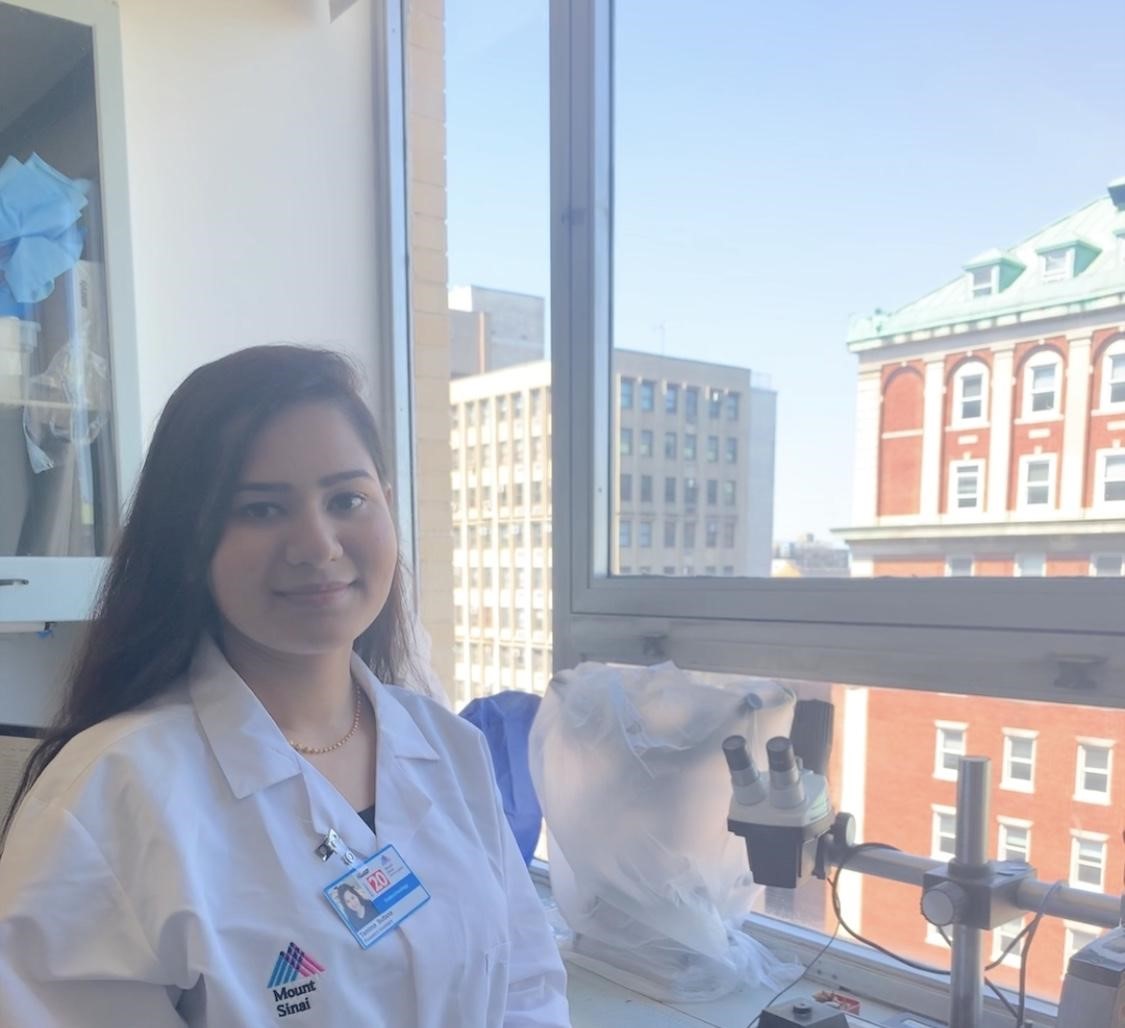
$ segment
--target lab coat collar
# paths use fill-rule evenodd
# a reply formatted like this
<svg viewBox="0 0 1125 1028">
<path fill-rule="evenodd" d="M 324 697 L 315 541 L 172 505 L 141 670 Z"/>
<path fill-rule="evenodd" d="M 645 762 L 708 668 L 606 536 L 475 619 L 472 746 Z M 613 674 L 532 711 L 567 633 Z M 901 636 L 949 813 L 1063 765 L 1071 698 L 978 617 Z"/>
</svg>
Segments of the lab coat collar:
<svg viewBox="0 0 1125 1028">
<path fill-rule="evenodd" d="M 235 797 L 240 799 L 301 773 L 302 762 L 274 721 L 252 691 L 229 664 L 212 638 L 204 637 L 196 653 L 189 674 L 189 689 L 202 729 Z M 352 656 L 352 674 L 368 698 L 376 715 L 380 764 L 383 756 L 404 760 L 439 760 L 438 755 L 408 713 L 357 655 Z"/>
</svg>

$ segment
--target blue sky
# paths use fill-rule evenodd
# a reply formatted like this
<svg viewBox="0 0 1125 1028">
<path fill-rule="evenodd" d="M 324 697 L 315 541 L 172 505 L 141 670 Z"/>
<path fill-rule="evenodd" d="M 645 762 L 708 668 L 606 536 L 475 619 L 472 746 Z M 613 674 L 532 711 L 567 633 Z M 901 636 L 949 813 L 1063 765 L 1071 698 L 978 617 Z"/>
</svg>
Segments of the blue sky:
<svg viewBox="0 0 1125 1028">
<path fill-rule="evenodd" d="M 779 395 L 774 535 L 778 538 L 845 525 L 850 521 L 855 360 L 844 346 L 849 316 L 902 305 L 959 275 L 962 264 L 987 247 L 1008 246 L 1102 194 L 1109 180 L 1125 174 L 1125 116 L 1120 103 L 1125 74 L 1125 1 L 1083 0 L 1066 5 L 1040 0 L 955 0 L 945 3 L 718 0 L 620 0 L 616 15 L 615 338 L 619 346 L 741 365 L 769 375 Z M 549 295 L 548 20 L 545 0 L 446 0 L 449 280 Z"/>
</svg>

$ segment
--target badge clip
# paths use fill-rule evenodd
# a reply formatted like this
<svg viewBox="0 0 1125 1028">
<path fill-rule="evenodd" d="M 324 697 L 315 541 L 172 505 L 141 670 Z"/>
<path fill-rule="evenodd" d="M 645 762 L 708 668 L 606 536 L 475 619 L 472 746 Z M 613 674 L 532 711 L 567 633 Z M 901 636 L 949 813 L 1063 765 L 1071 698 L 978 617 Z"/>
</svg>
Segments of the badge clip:
<svg viewBox="0 0 1125 1028">
<path fill-rule="evenodd" d="M 354 864 L 356 858 L 353 852 L 344 845 L 338 834 L 334 829 L 330 829 L 316 849 L 316 854 L 323 862 L 327 862 L 332 855 L 339 855 L 346 865 Z"/>
</svg>

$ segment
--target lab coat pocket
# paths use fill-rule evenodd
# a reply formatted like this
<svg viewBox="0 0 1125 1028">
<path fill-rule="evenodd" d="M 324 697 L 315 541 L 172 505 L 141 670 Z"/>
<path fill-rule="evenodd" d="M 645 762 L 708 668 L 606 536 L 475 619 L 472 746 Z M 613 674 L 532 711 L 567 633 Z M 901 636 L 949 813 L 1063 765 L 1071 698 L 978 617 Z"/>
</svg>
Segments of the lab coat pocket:
<svg viewBox="0 0 1125 1028">
<path fill-rule="evenodd" d="M 484 958 L 484 976 L 487 983 L 487 1028 L 498 1028 L 503 1025 L 507 1007 L 507 996 L 509 980 L 510 942 L 505 941 L 492 946 L 485 950 Z"/>
</svg>

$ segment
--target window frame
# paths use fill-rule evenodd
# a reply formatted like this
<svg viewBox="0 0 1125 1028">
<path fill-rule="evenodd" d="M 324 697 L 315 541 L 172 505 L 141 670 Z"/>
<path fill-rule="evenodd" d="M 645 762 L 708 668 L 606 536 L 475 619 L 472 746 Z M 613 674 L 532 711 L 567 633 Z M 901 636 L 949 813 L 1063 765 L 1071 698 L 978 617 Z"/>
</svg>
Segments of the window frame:
<svg viewBox="0 0 1125 1028">
<path fill-rule="evenodd" d="M 1041 281 L 1046 282 L 1066 281 L 1074 277 L 1074 272 L 1076 249 L 1072 244 L 1043 250 L 1039 255 L 1039 266 Z M 1048 269 L 1048 258 L 1062 256 L 1063 262 L 1061 267 L 1053 270 Z"/>
<path fill-rule="evenodd" d="M 949 487 L 947 505 L 947 514 L 952 517 L 963 517 L 981 513 L 984 509 L 985 466 L 987 462 L 982 457 L 965 460 L 951 460 L 949 467 Z M 973 468 L 976 473 L 976 488 L 973 506 L 960 506 L 959 501 L 959 478 L 962 470 Z"/>
<path fill-rule="evenodd" d="M 989 422 L 989 393 L 991 378 L 989 366 L 978 358 L 969 358 L 958 365 L 953 374 L 953 399 L 950 415 L 950 427 L 958 428 L 985 427 Z M 981 406 L 980 415 L 964 416 L 964 405 L 966 401 L 964 394 L 965 380 L 979 375 L 981 379 L 981 392 L 979 400 Z"/>
<path fill-rule="evenodd" d="M 1051 420 L 1059 417 L 1061 413 L 1062 390 L 1064 378 L 1062 357 L 1053 349 L 1044 349 L 1036 352 L 1025 361 L 1022 376 L 1022 420 L 1027 421 Z M 1052 402 L 1049 408 L 1034 410 L 1034 404 L 1036 393 L 1034 389 L 1034 372 L 1048 367 L 1053 371 Z"/>
<path fill-rule="evenodd" d="M 1101 381 L 1100 412 L 1113 412 L 1125 410 L 1125 398 L 1114 402 L 1112 398 L 1113 384 L 1125 385 L 1125 373 L 1116 384 L 1112 376 L 1113 357 L 1121 357 L 1125 365 L 1125 334 L 1109 343 L 1101 353 Z"/>
<path fill-rule="evenodd" d="M 957 768 L 945 768 L 943 759 L 947 752 L 947 748 L 943 744 L 946 732 L 960 732 L 962 737 L 960 752 L 953 751 L 957 757 L 961 757 L 967 755 L 968 735 L 968 723 L 939 720 L 935 722 L 935 755 L 933 777 L 940 780 L 949 781 L 957 781 Z"/>
<path fill-rule="evenodd" d="M 1108 850 L 1108 835 L 1100 833 L 1077 829 L 1070 829 L 1071 840 L 1068 879 L 1068 884 L 1073 888 L 1099 892 L 1104 891 Z M 1100 880 L 1097 886 L 1079 881 L 1077 870 L 1080 865 L 1081 843 L 1100 843 L 1101 850 L 1100 869 Z"/>
<path fill-rule="evenodd" d="M 1028 794 L 1034 794 L 1036 790 L 1036 763 L 1038 751 L 1037 741 L 1039 734 L 1038 730 L 1003 727 L 1002 731 L 1003 735 L 1003 748 L 1001 778 L 999 786 L 1003 790 Z M 1030 768 L 1030 776 L 1027 781 L 1013 777 L 1011 773 L 1013 761 L 1012 744 L 1014 740 L 1031 741 L 1031 755 L 1027 762 Z M 1019 762 L 1023 763 L 1022 757 Z"/>
<path fill-rule="evenodd" d="M 1076 802 L 1080 802 L 1103 806 L 1110 806 L 1113 788 L 1113 773 L 1115 741 L 1111 739 L 1084 737 L 1078 737 L 1076 741 L 1075 754 L 1075 789 L 1073 798 Z M 1107 765 L 1105 770 L 1106 786 L 1104 793 L 1087 789 L 1084 780 L 1087 771 L 1085 755 L 1091 749 L 1105 750 L 1107 757 Z M 1104 773 L 1099 769 L 1094 769 L 1097 774 Z"/>
<path fill-rule="evenodd" d="M 1026 842 L 1024 854 L 1021 859 L 1025 862 L 1030 862 L 1033 822 L 1028 820 L 1001 815 L 997 819 L 998 828 L 997 843 L 997 860 L 1009 860 L 1014 859 L 1006 855 L 1007 848 L 1006 841 L 1007 834 L 1013 830 L 1026 832 Z"/>
<path fill-rule="evenodd" d="M 1057 454 L 1053 453 L 1023 454 L 1019 457 L 1017 508 L 1023 514 L 1054 513 L 1057 505 L 1056 487 L 1057 479 Z M 1028 494 L 1031 485 L 1030 478 L 1030 466 L 1038 463 L 1045 463 L 1047 467 L 1047 497 L 1044 503 L 1031 503 Z"/>
<path fill-rule="evenodd" d="M 1096 452 L 1096 463 L 1097 471 L 1095 482 L 1094 508 L 1114 511 L 1125 510 L 1125 498 L 1118 500 L 1105 499 L 1106 487 L 1110 482 L 1108 475 L 1111 458 L 1120 458 L 1122 470 L 1122 477 L 1112 479 L 1112 481 L 1125 483 L 1125 448 L 1099 448 Z"/>
</svg>

